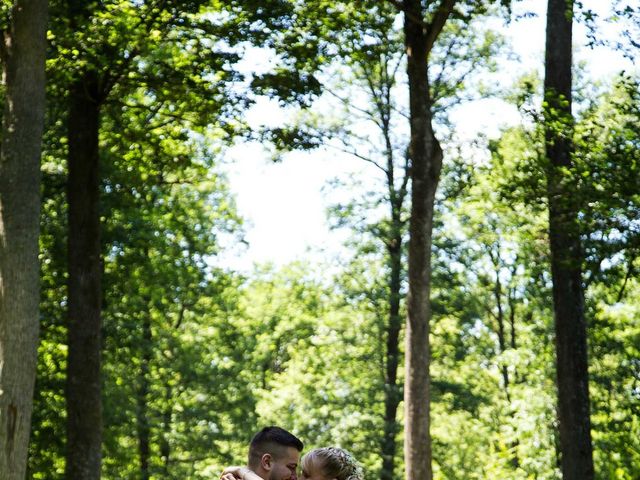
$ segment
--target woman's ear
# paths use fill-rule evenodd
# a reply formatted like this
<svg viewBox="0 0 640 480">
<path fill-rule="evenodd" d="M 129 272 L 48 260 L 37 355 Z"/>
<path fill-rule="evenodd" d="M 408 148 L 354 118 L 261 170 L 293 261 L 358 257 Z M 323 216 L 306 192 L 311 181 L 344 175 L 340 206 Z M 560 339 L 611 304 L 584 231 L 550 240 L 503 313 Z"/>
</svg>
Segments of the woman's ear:
<svg viewBox="0 0 640 480">
<path fill-rule="evenodd" d="M 266 453 L 262 455 L 261 460 L 261 465 L 264 470 L 269 471 L 272 469 L 272 458 L 271 454 L 267 453 Z"/>
</svg>

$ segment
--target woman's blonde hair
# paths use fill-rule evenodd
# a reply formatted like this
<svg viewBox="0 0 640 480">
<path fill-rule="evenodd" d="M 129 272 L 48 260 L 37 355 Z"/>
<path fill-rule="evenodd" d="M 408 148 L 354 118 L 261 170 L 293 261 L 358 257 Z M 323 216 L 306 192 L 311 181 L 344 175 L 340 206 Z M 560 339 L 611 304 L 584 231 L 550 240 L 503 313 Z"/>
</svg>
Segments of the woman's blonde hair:
<svg viewBox="0 0 640 480">
<path fill-rule="evenodd" d="M 308 468 L 309 463 L 312 463 L 320 469 L 324 475 L 330 479 L 343 480 L 363 480 L 363 474 L 361 468 L 353 456 L 345 450 L 337 447 L 324 447 L 312 450 L 303 457 L 302 464 L 304 468 Z"/>
</svg>

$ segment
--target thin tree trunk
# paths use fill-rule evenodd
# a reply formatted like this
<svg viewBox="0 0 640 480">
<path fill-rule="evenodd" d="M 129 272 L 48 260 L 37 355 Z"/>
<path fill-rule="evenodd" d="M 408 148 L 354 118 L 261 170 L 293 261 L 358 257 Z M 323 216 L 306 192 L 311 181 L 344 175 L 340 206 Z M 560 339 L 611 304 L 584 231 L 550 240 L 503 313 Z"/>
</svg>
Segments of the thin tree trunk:
<svg viewBox="0 0 640 480">
<path fill-rule="evenodd" d="M 406 167 L 400 186 L 396 188 L 394 155 L 391 138 L 390 118 L 391 102 L 389 86 L 382 102 L 377 102 L 385 144 L 385 154 L 387 162 L 386 174 L 391 222 L 391 230 L 385 240 L 387 251 L 389 272 L 388 283 L 389 293 L 388 304 L 389 308 L 388 321 L 386 328 L 386 360 L 384 376 L 385 381 L 384 400 L 384 424 L 380 447 L 382 460 L 381 480 L 394 480 L 395 460 L 397 449 L 396 437 L 400 429 L 396 418 L 398 407 L 402 398 L 402 390 L 397 381 L 397 375 L 400 358 L 399 338 L 402 325 L 402 319 L 400 315 L 403 241 L 403 232 L 405 227 L 402 217 L 404 202 L 406 197 L 409 174 Z"/>
<path fill-rule="evenodd" d="M 559 430 L 562 472 L 564 480 L 590 480 L 594 478 L 592 451 L 588 383 L 587 340 L 581 265 L 582 259 L 574 186 L 565 172 L 571 167 L 572 146 L 571 142 L 572 120 L 571 114 L 572 58 L 572 0 L 548 0 L 545 66 L 545 127 L 546 153 L 549 161 L 548 178 L 549 224 L 556 346 Z"/>
<path fill-rule="evenodd" d="M 390 272 L 389 281 L 389 320 L 387 328 L 386 360 L 384 409 L 384 428 L 381 443 L 382 463 L 381 480 L 390 480 L 394 479 L 395 458 L 397 447 L 396 438 L 399 428 L 396 418 L 401 396 L 397 382 L 397 373 L 400 355 L 399 348 L 399 335 L 402 323 L 400 315 L 400 296 L 401 278 L 402 244 L 401 227 L 396 226 L 396 233 L 388 248 Z"/>
<path fill-rule="evenodd" d="M 0 158 L 0 478 L 4 480 L 23 480 L 25 476 L 35 380 L 39 323 L 39 273 L 38 250 L 40 203 L 40 164 L 45 102 L 45 39 L 47 12 L 47 0 L 19 0 L 14 2 L 9 29 L 4 32 L 1 46 L 5 91 Z"/>
<path fill-rule="evenodd" d="M 69 149 L 68 166 L 69 170 L 68 191 L 69 215 L 69 230 L 68 253 L 69 258 L 68 305 L 67 418 L 67 452 L 66 477 L 70 480 L 91 480 L 100 478 L 101 462 L 102 414 L 100 361 L 101 353 L 101 277 L 102 273 L 100 239 L 99 204 L 99 152 L 98 148 L 100 105 L 97 77 L 92 73 L 87 73 L 74 83 L 70 91 L 70 105 L 68 125 Z"/>
<path fill-rule="evenodd" d="M 503 291 L 502 282 L 500 276 L 500 268 L 501 258 L 498 244 L 498 251 L 494 254 L 490 249 L 489 254 L 495 269 L 495 273 L 496 277 L 493 291 L 497 309 L 496 318 L 498 326 L 498 332 L 499 352 L 501 355 L 505 353 L 507 347 L 505 321 L 505 314 L 502 301 L 503 295 Z M 502 359 L 500 367 L 503 379 L 503 387 L 507 401 L 511 404 L 511 400 L 509 388 L 510 382 L 507 364 Z"/>
<path fill-rule="evenodd" d="M 142 323 L 142 342 L 141 347 L 142 351 L 139 378 L 138 394 L 137 427 L 139 451 L 140 473 L 140 479 L 147 480 L 150 478 L 149 464 L 150 454 L 150 427 L 148 407 L 149 384 L 150 384 L 149 376 L 152 352 L 151 351 L 152 340 L 151 321 L 149 313 L 145 311 Z M 146 301 L 148 306 L 150 301 Z"/>
<path fill-rule="evenodd" d="M 405 442 L 404 449 L 406 478 L 413 480 L 432 480 L 432 459 L 430 429 L 430 376 L 429 372 L 430 354 L 429 336 L 431 311 L 430 307 L 432 231 L 435 195 L 442 164 L 442 151 L 432 129 L 431 104 L 427 68 L 427 58 L 437 32 L 428 30 L 420 20 L 425 17 L 420 0 L 408 0 L 404 4 L 405 10 L 404 33 L 407 52 L 411 134 L 410 146 L 412 190 L 411 203 L 408 277 L 409 287 L 407 302 L 408 315 L 406 329 L 405 367 L 406 373 L 404 394 L 405 410 Z"/>
<path fill-rule="evenodd" d="M 163 464 L 162 470 L 163 474 L 163 478 L 169 478 L 169 471 L 171 460 L 171 447 L 169 439 L 172 421 L 173 399 L 173 391 L 168 381 L 165 385 L 165 406 L 163 411 L 162 432 L 160 440 L 160 453 Z"/>
<path fill-rule="evenodd" d="M 503 286 L 500 276 L 502 259 L 500 253 L 500 244 L 498 243 L 495 255 L 490 249 L 488 252 L 495 269 L 495 283 L 493 291 L 496 304 L 497 312 L 495 316 L 498 324 L 498 331 L 499 353 L 502 355 L 506 352 L 507 348 L 506 320 L 505 309 L 503 305 Z M 509 369 L 504 359 L 502 358 L 500 367 L 503 379 L 503 387 L 506 399 L 510 407 L 512 402 L 511 398 Z M 509 443 L 511 454 L 510 462 L 513 468 L 517 469 L 520 464 L 518 453 L 519 440 L 515 439 Z M 507 301 L 510 308 L 510 317 L 512 337 L 512 342 L 511 347 L 515 348 L 514 342 L 515 328 L 515 317 L 514 306 L 511 301 L 511 290 L 507 288 Z"/>
<path fill-rule="evenodd" d="M 514 351 L 517 347 L 517 333 L 515 324 L 516 314 L 515 291 L 515 287 L 511 287 L 508 292 L 509 317 L 510 331 L 510 346 Z M 513 272 L 512 270 L 512 278 L 515 272 L 515 267 Z"/>
</svg>

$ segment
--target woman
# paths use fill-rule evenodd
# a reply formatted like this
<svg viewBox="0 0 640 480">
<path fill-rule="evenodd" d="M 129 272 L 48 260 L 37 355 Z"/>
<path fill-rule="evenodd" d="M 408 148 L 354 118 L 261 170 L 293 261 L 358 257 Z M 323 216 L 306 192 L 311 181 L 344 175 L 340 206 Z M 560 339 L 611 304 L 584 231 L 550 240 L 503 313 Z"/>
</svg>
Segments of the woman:
<svg viewBox="0 0 640 480">
<path fill-rule="evenodd" d="M 352 455 L 345 450 L 337 447 L 325 447 L 312 450 L 303 457 L 301 463 L 302 471 L 299 480 L 363 480 L 362 470 Z M 223 473 L 220 478 L 222 480 L 263 480 L 259 476 L 246 467 L 228 467 Z"/>
</svg>

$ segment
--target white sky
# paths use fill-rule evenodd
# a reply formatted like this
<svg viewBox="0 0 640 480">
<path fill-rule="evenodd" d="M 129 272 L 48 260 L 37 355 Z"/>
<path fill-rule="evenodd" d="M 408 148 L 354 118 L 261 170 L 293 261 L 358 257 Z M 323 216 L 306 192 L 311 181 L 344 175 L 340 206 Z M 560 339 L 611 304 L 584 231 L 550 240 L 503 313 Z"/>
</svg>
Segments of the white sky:
<svg viewBox="0 0 640 480">
<path fill-rule="evenodd" d="M 216 259 L 217 264 L 247 273 L 254 263 L 272 262 L 278 266 L 297 259 L 317 258 L 321 255 L 339 251 L 346 232 L 329 231 L 326 213 L 328 201 L 322 190 L 328 181 L 333 177 L 379 175 L 366 164 L 335 153 L 320 150 L 310 153 L 294 153 L 286 155 L 281 163 L 273 163 L 266 152 L 258 145 L 243 144 L 234 148 L 228 153 L 226 170 L 240 215 L 246 220 L 245 228 L 248 247 L 240 250 L 234 249 Z M 544 8 L 547 3 L 542 0 L 528 0 L 518 4 L 516 13 L 526 10 L 536 12 L 539 17 L 520 20 L 510 25 L 505 32 L 513 50 L 521 58 L 522 66 L 507 68 L 504 77 L 507 86 L 522 73 L 537 68 L 542 71 L 544 44 Z M 457 108 L 451 116 L 456 125 L 456 131 L 462 140 L 471 140 L 479 132 L 496 137 L 501 127 L 519 122 L 519 116 L 513 107 L 508 107 L 497 100 L 484 100 Z M 575 61 L 587 61 L 589 76 L 597 80 L 604 79 L 630 65 L 614 53 L 603 49 L 591 50 L 583 47 L 584 29 L 579 26 L 574 29 L 575 43 Z M 273 103 L 260 101 L 250 114 L 249 121 L 279 120 L 283 115 Z M 585 1 L 586 6 L 599 10 L 607 3 L 600 0 Z"/>
</svg>

